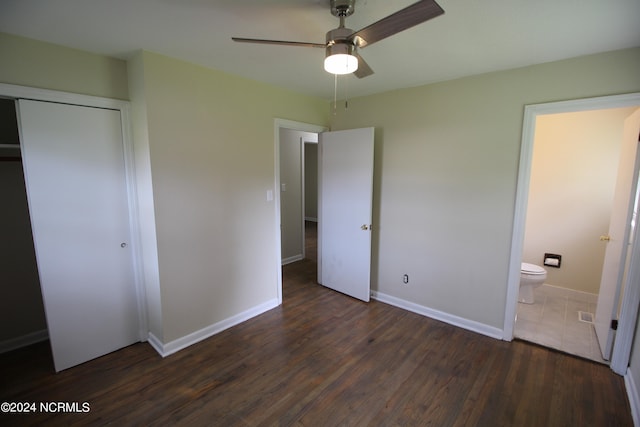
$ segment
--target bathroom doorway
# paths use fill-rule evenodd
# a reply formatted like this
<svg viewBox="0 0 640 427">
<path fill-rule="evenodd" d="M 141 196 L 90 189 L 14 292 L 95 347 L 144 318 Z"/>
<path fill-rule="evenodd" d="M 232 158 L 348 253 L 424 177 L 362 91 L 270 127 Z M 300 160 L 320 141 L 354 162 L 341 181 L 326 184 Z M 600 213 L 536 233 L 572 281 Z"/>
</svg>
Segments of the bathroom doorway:
<svg viewBox="0 0 640 427">
<path fill-rule="evenodd" d="M 536 111 L 525 120 L 510 272 L 509 291 L 505 321 L 506 336 L 511 326 L 512 337 L 534 342 L 604 363 L 592 325 L 597 304 L 613 196 L 620 165 L 622 129 L 627 118 L 640 110 L 640 97 L 632 96 L 608 97 L 587 102 L 572 101 L 531 106 Z M 545 266 L 548 276 L 544 286 L 536 289 L 536 302 L 532 305 L 516 303 L 519 286 L 520 262 L 527 262 L 543 266 L 545 252 L 563 255 L 560 268 Z M 593 126 L 599 126 L 600 134 L 594 130 Z M 634 139 L 637 145 L 637 128 Z"/>
</svg>

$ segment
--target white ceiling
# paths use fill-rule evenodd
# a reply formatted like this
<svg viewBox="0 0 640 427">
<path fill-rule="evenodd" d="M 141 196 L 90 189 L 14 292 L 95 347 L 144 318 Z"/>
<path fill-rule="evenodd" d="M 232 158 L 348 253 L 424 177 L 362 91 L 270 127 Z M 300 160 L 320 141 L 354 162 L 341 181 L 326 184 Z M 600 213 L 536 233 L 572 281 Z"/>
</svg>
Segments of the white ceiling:
<svg viewBox="0 0 640 427">
<path fill-rule="evenodd" d="M 323 43 L 327 31 L 338 26 L 338 20 L 329 13 L 329 0 L 0 0 L 0 31 L 125 59 L 140 48 L 205 66 L 283 87 L 299 92 L 331 99 L 334 91 L 334 77 L 323 70 L 323 49 L 234 43 L 231 36 L 315 42 Z M 445 11 L 444 15 L 381 41 L 359 51 L 376 73 L 366 78 L 341 77 L 339 81 L 340 94 L 352 97 L 477 74 L 612 50 L 640 46 L 640 0 L 437 0 Z M 355 14 L 347 19 L 347 27 L 358 30 L 415 2 L 415 0 L 357 0 Z"/>
</svg>

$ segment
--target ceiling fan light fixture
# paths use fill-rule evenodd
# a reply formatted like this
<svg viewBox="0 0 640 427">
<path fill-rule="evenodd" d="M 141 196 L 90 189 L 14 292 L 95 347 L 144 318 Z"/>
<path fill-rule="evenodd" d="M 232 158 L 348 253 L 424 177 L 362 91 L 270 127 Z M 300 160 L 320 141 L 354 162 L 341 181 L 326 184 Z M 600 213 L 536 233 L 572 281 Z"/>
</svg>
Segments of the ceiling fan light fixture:
<svg viewBox="0 0 640 427">
<path fill-rule="evenodd" d="M 355 32 L 345 26 L 345 19 L 354 13 L 356 0 L 329 0 L 332 15 L 340 19 L 339 27 L 326 32 L 326 44 L 293 41 L 260 39 L 255 39 L 231 37 L 237 42 L 321 48 L 326 48 L 324 67 L 326 71 L 335 75 L 352 73 L 359 79 L 372 75 L 374 72 L 366 62 L 356 51 L 420 24 L 443 14 L 444 11 L 435 0 L 420 0 Z"/>
<path fill-rule="evenodd" d="M 340 75 L 354 73 L 358 68 L 358 58 L 353 54 L 354 46 L 346 43 L 336 43 L 326 48 L 326 56 L 324 62 L 324 68 L 327 72 Z"/>
</svg>

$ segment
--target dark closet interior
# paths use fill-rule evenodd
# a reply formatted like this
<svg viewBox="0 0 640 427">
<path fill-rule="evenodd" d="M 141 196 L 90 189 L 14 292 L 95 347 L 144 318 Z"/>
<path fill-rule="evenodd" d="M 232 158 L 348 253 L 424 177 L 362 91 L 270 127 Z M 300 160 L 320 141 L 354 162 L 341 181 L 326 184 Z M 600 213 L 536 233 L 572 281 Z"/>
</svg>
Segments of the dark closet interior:
<svg viewBox="0 0 640 427">
<path fill-rule="evenodd" d="M 37 268 L 27 200 L 23 169 L 20 152 L 18 125 L 14 99 L 0 98 L 0 261 L 0 353 L 46 338 L 46 322 Z"/>
</svg>

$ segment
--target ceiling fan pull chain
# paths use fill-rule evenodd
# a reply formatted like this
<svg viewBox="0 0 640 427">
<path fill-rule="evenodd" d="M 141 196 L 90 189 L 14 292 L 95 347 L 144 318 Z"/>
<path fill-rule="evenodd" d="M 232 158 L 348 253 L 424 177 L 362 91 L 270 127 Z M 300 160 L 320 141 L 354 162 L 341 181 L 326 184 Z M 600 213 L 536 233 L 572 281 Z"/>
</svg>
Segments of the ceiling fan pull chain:
<svg viewBox="0 0 640 427">
<path fill-rule="evenodd" d="M 345 111 L 348 110 L 348 101 L 349 95 L 348 91 L 349 87 L 349 79 L 347 78 L 345 82 Z"/>
<path fill-rule="evenodd" d="M 337 99 L 337 89 L 338 75 L 336 74 L 334 74 L 334 94 L 333 111 L 333 115 L 336 115 Z"/>
</svg>

